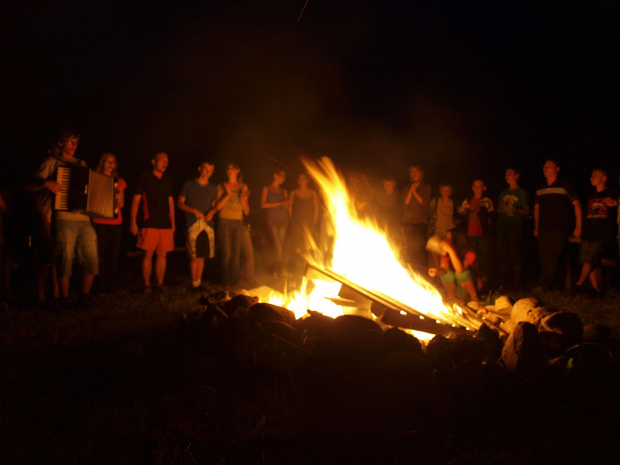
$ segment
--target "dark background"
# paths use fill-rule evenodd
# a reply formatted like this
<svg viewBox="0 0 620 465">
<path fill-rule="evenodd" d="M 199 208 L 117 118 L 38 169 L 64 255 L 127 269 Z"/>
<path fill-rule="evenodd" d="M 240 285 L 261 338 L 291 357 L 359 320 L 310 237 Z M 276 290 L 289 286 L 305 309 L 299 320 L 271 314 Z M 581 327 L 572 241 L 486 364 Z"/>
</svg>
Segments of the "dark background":
<svg viewBox="0 0 620 465">
<path fill-rule="evenodd" d="M 493 200 L 504 186 L 503 171 L 510 164 L 523 169 L 523 183 L 530 191 L 542 178 L 542 166 L 547 156 L 559 159 L 562 171 L 583 194 L 588 190 L 590 169 L 599 165 L 609 168 L 611 185 L 618 185 L 618 56 L 618 2 L 446 2 L 310 0 L 299 22 L 304 0 L 242 1 L 91 1 L 6 2 L 1 11 L 2 68 L 1 145 L 3 187 L 18 184 L 40 163 L 59 130 L 68 125 L 76 127 L 84 134 L 77 155 L 93 167 L 104 150 L 118 154 L 121 173 L 131 184 L 157 150 L 170 153 L 169 171 L 179 191 L 183 180 L 192 176 L 201 156 L 216 160 L 215 182 L 223 181 L 225 161 L 238 160 L 253 193 L 254 206 L 278 161 L 289 169 L 288 188 L 295 184 L 299 156 L 330 155 L 343 170 L 362 169 L 373 175 L 390 171 L 406 182 L 406 167 L 414 162 L 426 168 L 426 179 L 435 189 L 442 180 L 454 183 L 457 199 L 467 194 L 475 176 L 486 180 Z"/>
</svg>

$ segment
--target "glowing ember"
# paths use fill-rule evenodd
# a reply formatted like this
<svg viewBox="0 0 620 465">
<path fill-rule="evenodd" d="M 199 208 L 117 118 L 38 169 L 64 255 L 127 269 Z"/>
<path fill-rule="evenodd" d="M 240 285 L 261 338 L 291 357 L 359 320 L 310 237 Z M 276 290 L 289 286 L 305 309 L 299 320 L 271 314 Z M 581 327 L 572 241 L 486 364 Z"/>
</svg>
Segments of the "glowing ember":
<svg viewBox="0 0 620 465">
<path fill-rule="evenodd" d="M 305 257 L 309 262 L 319 267 L 331 269 L 337 274 L 378 295 L 387 296 L 390 300 L 400 302 L 407 311 L 412 314 L 422 313 L 438 322 L 451 325 L 473 326 L 460 313 L 460 308 L 455 310 L 445 305 L 439 292 L 423 278 L 411 270 L 404 267 L 398 260 L 385 235 L 374 222 L 358 217 L 353 201 L 349 196 L 344 182 L 329 158 L 323 158 L 317 163 L 303 161 L 307 169 L 323 191 L 328 211 L 332 218 L 334 226 L 334 239 L 333 258 L 331 263 L 316 263 L 317 257 Z M 302 317 L 308 309 L 318 311 L 333 317 L 343 314 L 343 308 L 328 299 L 337 298 L 341 285 L 337 282 L 320 281 L 313 279 L 306 293 L 306 280 L 301 291 L 293 296 L 273 295 L 267 299 L 273 304 L 284 306 L 295 312 L 297 318 Z"/>
<path fill-rule="evenodd" d="M 330 300 L 330 299 L 338 296 L 341 284 L 336 282 L 331 282 L 313 279 L 310 286 L 311 290 L 307 290 L 309 282 L 304 278 L 301 290 L 286 294 L 286 295 L 265 287 L 253 290 L 252 294 L 256 295 L 261 301 L 266 301 L 272 304 L 284 307 L 294 312 L 297 319 L 302 318 L 307 315 L 308 310 L 312 310 L 317 311 L 329 317 L 335 318 L 343 314 L 343 308 Z"/>
</svg>

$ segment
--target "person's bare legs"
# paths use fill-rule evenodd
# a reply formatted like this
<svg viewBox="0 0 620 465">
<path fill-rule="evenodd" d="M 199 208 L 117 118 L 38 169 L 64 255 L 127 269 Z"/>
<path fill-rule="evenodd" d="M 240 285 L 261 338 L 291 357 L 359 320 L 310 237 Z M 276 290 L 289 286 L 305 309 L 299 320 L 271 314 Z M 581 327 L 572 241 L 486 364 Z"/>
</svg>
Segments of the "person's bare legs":
<svg viewBox="0 0 620 465">
<path fill-rule="evenodd" d="M 166 256 L 167 252 L 163 251 L 156 251 L 156 263 L 155 268 L 157 283 L 157 287 L 161 287 L 163 284 L 166 268 L 167 260 Z"/>
<path fill-rule="evenodd" d="M 150 287 L 150 281 L 152 270 L 152 258 L 155 250 L 146 250 L 142 262 L 142 273 L 144 285 L 146 287 Z"/>
<path fill-rule="evenodd" d="M 600 293 L 601 292 L 600 285 L 599 272 L 599 268 L 592 270 L 589 275 L 589 278 L 592 286 L 596 291 Z"/>
<path fill-rule="evenodd" d="M 477 301 L 478 299 L 474 283 L 474 281 L 468 281 L 466 282 L 460 283 L 461 287 L 468 293 L 472 301 Z"/>
<path fill-rule="evenodd" d="M 451 299 L 452 299 L 456 298 L 455 289 L 456 291 L 456 287 L 457 286 L 444 284 L 444 289 L 446 290 L 448 298 Z"/>
<path fill-rule="evenodd" d="M 89 294 L 95 277 L 95 275 L 84 275 L 82 283 L 82 294 Z"/>
<path fill-rule="evenodd" d="M 60 277 L 58 279 L 60 290 L 60 294 L 62 298 L 68 298 L 69 294 L 70 282 L 70 277 Z"/>
<path fill-rule="evenodd" d="M 592 268 L 590 264 L 586 263 L 584 263 L 582 267 L 581 273 L 579 279 L 576 284 L 578 286 L 582 286 L 585 282 L 589 275 L 591 275 Z"/>
<path fill-rule="evenodd" d="M 201 282 L 204 268 L 205 260 L 204 258 L 192 258 L 190 261 L 190 268 L 192 283 Z"/>
</svg>

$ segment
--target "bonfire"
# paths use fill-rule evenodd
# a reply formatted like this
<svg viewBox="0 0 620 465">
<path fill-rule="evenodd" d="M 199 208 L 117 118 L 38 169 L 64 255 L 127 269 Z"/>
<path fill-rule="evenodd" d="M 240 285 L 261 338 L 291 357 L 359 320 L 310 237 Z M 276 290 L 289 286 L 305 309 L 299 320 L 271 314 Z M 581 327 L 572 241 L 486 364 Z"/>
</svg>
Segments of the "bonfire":
<svg viewBox="0 0 620 465">
<path fill-rule="evenodd" d="M 332 317 L 353 313 L 375 319 L 383 315 L 386 309 L 411 317 L 419 320 L 419 324 L 410 325 L 410 332 L 420 339 L 430 339 L 433 334 L 444 333 L 449 328 L 453 331 L 478 329 L 481 323 L 465 305 L 451 304 L 446 303 L 437 289 L 422 276 L 398 260 L 398 252 L 388 240 L 386 234 L 372 218 L 359 216 L 343 178 L 329 158 L 324 157 L 315 162 L 303 160 L 304 165 L 323 193 L 333 235 L 333 251 L 329 254 L 321 254 L 311 234 L 307 232 L 308 250 L 315 252 L 304 255 L 308 267 L 300 291 L 280 293 L 272 289 L 261 289 L 254 292 L 260 300 L 285 307 L 295 312 L 296 318 L 304 318 L 310 309 Z M 375 308 L 382 308 L 381 312 L 374 312 Z"/>
</svg>

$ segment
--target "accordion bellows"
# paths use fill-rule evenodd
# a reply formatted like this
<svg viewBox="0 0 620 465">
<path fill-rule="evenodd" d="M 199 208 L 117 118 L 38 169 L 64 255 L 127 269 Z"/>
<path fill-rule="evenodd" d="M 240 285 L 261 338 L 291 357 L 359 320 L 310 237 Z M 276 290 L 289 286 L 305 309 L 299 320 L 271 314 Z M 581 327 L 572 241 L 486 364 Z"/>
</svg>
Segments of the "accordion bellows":
<svg viewBox="0 0 620 465">
<path fill-rule="evenodd" d="M 61 211 L 82 211 L 92 217 L 112 219 L 118 214 L 116 195 L 118 180 L 114 178 L 84 167 L 57 167 L 57 181 L 62 187 L 62 191 L 55 197 L 54 208 Z"/>
</svg>

